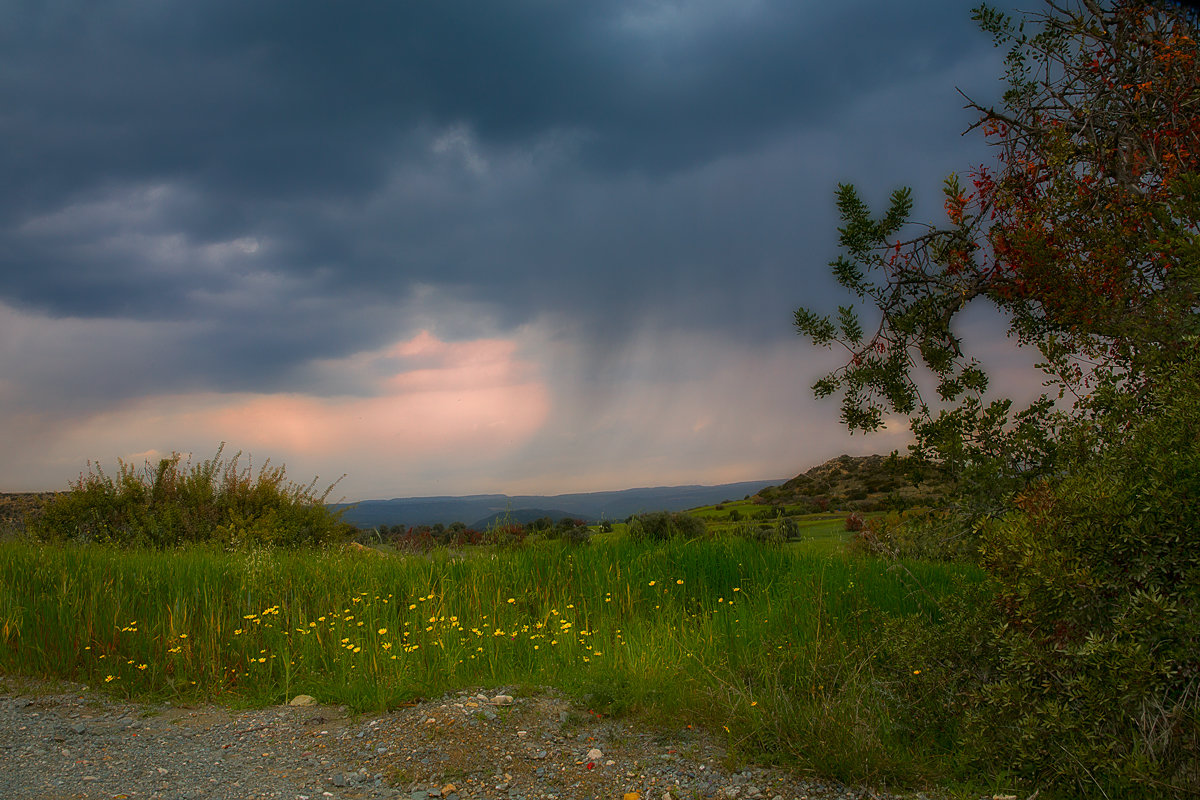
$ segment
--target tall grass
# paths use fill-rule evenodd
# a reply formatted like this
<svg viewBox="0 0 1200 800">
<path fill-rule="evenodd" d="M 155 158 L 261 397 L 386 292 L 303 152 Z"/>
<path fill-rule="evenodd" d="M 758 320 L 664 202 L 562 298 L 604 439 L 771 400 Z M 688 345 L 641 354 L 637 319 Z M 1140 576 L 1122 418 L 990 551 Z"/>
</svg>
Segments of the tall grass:
<svg viewBox="0 0 1200 800">
<path fill-rule="evenodd" d="M 273 545 L 293 547 L 322 545 L 343 540 L 353 529 L 324 504 L 335 483 L 318 495 L 315 478 L 308 486 L 288 480 L 284 466 L 273 467 L 268 459 L 254 476 L 251 466 L 240 467 L 241 452 L 224 459 L 222 442 L 213 458 L 193 463 L 177 453 L 139 468 L 118 459 L 116 475 L 106 473 L 100 465 L 89 462 L 88 471 L 71 484 L 69 491 L 55 495 L 26 520 L 26 535 L 45 541 L 99 542 L 127 547 L 168 547 L 214 541 L 235 546 Z"/>
<path fill-rule="evenodd" d="M 933 767 L 893 730 L 887 715 L 889 683 L 921 666 L 879 672 L 871 663 L 877 619 L 936 614 L 933 599 L 951 590 L 955 571 L 928 563 L 898 570 L 880 561 L 761 546 L 738 538 L 642 543 L 616 537 L 579 548 L 552 541 L 521 549 L 394 557 L 350 550 L 300 551 L 265 549 L 229 553 L 213 548 L 121 552 L 92 545 L 41 546 L 20 542 L 0 542 L 0 671 L 72 678 L 128 695 L 219 699 L 236 704 L 279 703 L 300 692 L 359 709 L 386 709 L 411 698 L 465 687 L 539 685 L 560 687 L 602 711 L 638 710 L 664 719 L 703 723 L 728 731 L 732 743 L 755 755 L 805 765 L 847 780 L 918 778 Z"/>
</svg>

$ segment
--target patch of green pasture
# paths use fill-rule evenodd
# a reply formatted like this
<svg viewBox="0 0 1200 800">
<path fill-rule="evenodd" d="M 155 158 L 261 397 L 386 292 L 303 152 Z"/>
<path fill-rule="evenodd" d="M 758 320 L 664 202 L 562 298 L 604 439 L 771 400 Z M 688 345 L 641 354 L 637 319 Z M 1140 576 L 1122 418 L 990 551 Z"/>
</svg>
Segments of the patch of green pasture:
<svg viewBox="0 0 1200 800">
<path fill-rule="evenodd" d="M 798 528 L 799 538 L 788 542 L 787 546 L 798 552 L 833 555 L 842 551 L 851 534 L 845 530 L 845 515 L 837 514 L 805 515 L 794 519 Z M 762 526 L 774 527 L 777 523 L 776 519 L 762 521 L 710 522 L 706 526 L 709 533 L 718 537 L 751 537 Z"/>
<path fill-rule="evenodd" d="M 703 506 L 688 510 L 686 513 L 708 520 L 719 519 L 726 519 L 733 510 L 744 516 L 753 515 L 770 508 L 746 499 L 730 502 Z M 720 510 L 716 507 L 720 505 Z"/>
<path fill-rule="evenodd" d="M 842 551 L 851 534 L 845 530 L 845 515 L 814 515 L 811 519 L 799 518 L 800 540 L 789 545 L 806 552 L 823 553 L 830 554 Z"/>
</svg>

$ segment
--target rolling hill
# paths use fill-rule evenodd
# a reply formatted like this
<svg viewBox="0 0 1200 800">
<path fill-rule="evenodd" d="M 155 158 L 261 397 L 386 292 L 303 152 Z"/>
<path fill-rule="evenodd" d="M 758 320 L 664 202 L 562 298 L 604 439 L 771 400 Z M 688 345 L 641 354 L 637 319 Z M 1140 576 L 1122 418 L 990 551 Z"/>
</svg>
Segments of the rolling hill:
<svg viewBox="0 0 1200 800">
<path fill-rule="evenodd" d="M 625 490 L 548 496 L 509 496 L 501 494 L 404 498 L 385 500 L 367 500 L 352 504 L 332 504 L 333 508 L 342 508 L 344 520 L 362 529 L 385 525 L 413 525 L 476 521 L 485 522 L 509 511 L 516 520 L 523 520 L 522 511 L 536 511 L 534 518 L 571 516 L 594 522 L 605 520 L 622 520 L 633 514 L 651 511 L 678 511 L 750 495 L 778 481 L 763 480 L 708 486 L 696 485 L 629 489 Z"/>
<path fill-rule="evenodd" d="M 902 460 L 882 455 L 857 456 L 841 455 L 811 469 L 777 486 L 769 486 L 758 491 L 753 498 L 756 503 L 781 507 L 791 505 L 806 506 L 823 500 L 840 507 L 876 507 L 891 497 L 909 503 L 937 502 L 945 496 L 951 487 L 940 476 L 932 475 L 917 483 L 906 471 Z"/>
</svg>

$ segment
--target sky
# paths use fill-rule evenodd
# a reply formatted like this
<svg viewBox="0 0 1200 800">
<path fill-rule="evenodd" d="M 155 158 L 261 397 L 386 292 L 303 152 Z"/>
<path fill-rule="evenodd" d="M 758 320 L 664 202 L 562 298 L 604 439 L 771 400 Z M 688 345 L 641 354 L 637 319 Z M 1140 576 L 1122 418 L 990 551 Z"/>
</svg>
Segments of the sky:
<svg viewBox="0 0 1200 800">
<path fill-rule="evenodd" d="M 887 453 L 908 443 L 904 419 L 873 436 L 849 435 L 839 423 L 837 400 L 813 400 L 809 386 L 842 360 L 797 336 L 792 323 L 798 305 L 830 310 L 848 301 L 828 273 L 837 249 L 835 186 L 850 181 L 879 206 L 895 187 L 913 186 L 920 219 L 941 219 L 941 180 L 991 160 L 962 97 L 995 103 L 1001 93 L 1002 55 L 970 20 L 970 2 L 863 0 L 452 0 L 397 2 L 0 0 L 0 461 L 0 492 L 62 489 L 93 461 L 112 471 L 118 458 L 136 465 L 177 452 L 209 459 L 221 443 L 255 471 L 268 457 L 298 483 L 336 484 L 330 500 L 484 493 L 536 494 L 787 478 L 840 453 Z M 979 318 L 963 332 L 1008 387 L 1026 379 L 995 321 Z"/>
</svg>

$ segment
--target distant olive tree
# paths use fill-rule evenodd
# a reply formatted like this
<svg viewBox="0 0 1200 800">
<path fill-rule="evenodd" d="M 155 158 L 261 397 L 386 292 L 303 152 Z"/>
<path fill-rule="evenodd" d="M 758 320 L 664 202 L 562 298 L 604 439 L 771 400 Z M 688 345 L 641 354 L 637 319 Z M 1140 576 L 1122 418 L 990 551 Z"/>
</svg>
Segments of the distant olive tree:
<svg viewBox="0 0 1200 800">
<path fill-rule="evenodd" d="M 706 532 L 704 521 L 696 516 L 679 512 L 653 512 L 633 516 L 628 527 L 630 537 L 636 540 L 663 541 L 678 537 L 686 539 L 702 538 Z"/>
</svg>

